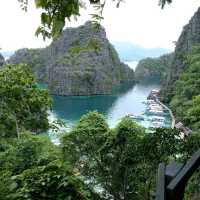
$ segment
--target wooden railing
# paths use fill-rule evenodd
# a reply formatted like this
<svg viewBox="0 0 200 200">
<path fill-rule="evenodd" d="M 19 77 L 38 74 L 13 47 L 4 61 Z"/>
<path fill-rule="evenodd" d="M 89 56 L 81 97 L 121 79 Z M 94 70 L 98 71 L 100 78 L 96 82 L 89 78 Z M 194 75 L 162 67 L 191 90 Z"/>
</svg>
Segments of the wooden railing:
<svg viewBox="0 0 200 200">
<path fill-rule="evenodd" d="M 198 167 L 200 167 L 200 149 L 195 153 L 194 153 L 192 157 L 187 162 L 185 165 L 181 163 L 173 162 L 167 165 L 163 163 L 160 164 L 158 170 L 157 178 L 156 193 L 156 200 L 183 200 L 185 188 L 188 181 Z"/>
</svg>

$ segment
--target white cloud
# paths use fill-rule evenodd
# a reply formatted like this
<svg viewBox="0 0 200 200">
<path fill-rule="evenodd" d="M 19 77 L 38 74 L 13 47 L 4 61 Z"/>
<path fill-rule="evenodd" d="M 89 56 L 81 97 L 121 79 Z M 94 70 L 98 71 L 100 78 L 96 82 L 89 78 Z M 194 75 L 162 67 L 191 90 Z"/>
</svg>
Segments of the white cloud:
<svg viewBox="0 0 200 200">
<path fill-rule="evenodd" d="M 163 11 L 158 5 L 158 0 L 126 0 L 119 9 L 112 9 L 112 13 L 109 5 L 105 12 L 105 27 L 107 27 L 107 34 L 110 39 L 115 40 L 122 40 L 131 41 L 132 43 L 139 44 L 145 47 L 156 47 L 173 48 L 173 44 L 172 42 L 177 40 L 181 32 L 184 25 L 188 23 L 189 20 L 194 14 L 200 4 L 200 0 L 195 0 L 191 1 L 187 0 L 175 0 L 171 5 L 167 5 Z"/>
<path fill-rule="evenodd" d="M 182 28 L 189 20 L 197 9 L 200 4 L 200 0 L 192 0 L 194 1 L 186 0 L 174 0 L 174 3 L 162 10 L 158 6 L 158 0 L 127 0 L 117 9 L 112 1 L 108 0 L 108 3 L 104 11 L 105 20 L 103 21 L 103 25 L 105 26 L 108 38 L 112 41 L 128 41 L 146 47 L 161 47 L 173 49 L 172 41 L 176 41 L 181 33 Z M 22 11 L 17 0 L 1 0 L 0 7 L 0 23 L 1 27 L 0 36 L 0 46 L 3 51 L 8 50 L 13 50 L 25 47 L 32 48 L 42 47 L 48 45 L 49 41 L 44 42 L 41 38 L 35 37 L 34 33 L 40 22 L 40 11 L 35 9 L 33 0 L 29 1 L 29 9 L 27 13 Z M 68 26 L 76 26 L 83 23 L 89 19 L 88 13 L 92 13 L 91 9 L 82 12 L 82 16 L 78 22 L 67 23 Z"/>
</svg>

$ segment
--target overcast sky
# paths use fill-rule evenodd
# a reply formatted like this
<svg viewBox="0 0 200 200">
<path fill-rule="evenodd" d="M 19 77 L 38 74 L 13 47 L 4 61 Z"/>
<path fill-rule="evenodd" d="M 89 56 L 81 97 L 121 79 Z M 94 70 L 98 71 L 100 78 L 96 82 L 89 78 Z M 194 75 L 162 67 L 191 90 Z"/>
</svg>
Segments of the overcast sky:
<svg viewBox="0 0 200 200">
<path fill-rule="evenodd" d="M 127 0 L 117 9 L 111 0 L 107 0 L 108 3 L 104 11 L 104 15 L 105 19 L 102 23 L 106 29 L 107 34 L 109 41 L 124 41 L 143 46 L 147 48 L 160 47 L 170 49 L 174 49 L 173 41 L 177 40 L 181 32 L 184 25 L 188 23 L 189 20 L 200 5 L 200 0 L 176 0 L 169 6 L 162 10 L 158 6 L 158 0 Z M 49 41 L 44 42 L 42 38 L 38 38 L 33 35 L 40 22 L 40 11 L 35 9 L 34 4 L 34 0 L 29 0 L 29 7 L 28 14 L 22 11 L 17 0 L 1 0 L 0 7 L 0 23 L 1 27 L 0 34 L 0 46 L 2 51 L 13 50 L 26 47 L 30 48 L 43 47 L 48 45 Z M 82 11 L 82 16 L 77 23 L 72 22 L 67 24 L 69 26 L 76 26 L 82 24 L 90 18 L 88 14 L 90 14 L 92 10 Z"/>
</svg>

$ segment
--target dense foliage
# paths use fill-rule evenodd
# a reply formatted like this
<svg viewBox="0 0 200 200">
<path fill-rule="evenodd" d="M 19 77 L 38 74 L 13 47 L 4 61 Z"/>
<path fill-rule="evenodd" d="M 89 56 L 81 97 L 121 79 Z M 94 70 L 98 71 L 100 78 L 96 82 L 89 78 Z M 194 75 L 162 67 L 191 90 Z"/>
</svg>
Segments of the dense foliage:
<svg viewBox="0 0 200 200">
<path fill-rule="evenodd" d="M 0 100 L 1 116 L 0 126 L 1 130 L 0 151 L 0 200 L 10 200 L 25 199 L 30 200 L 39 199 L 60 200 L 64 199 L 91 200 L 107 200 L 111 199 L 118 200 L 149 200 L 154 198 L 156 173 L 159 162 L 164 162 L 168 163 L 172 160 L 186 161 L 200 146 L 200 139 L 198 131 L 199 119 L 199 97 L 197 93 L 187 109 L 185 120 L 192 124 L 197 131 L 192 135 L 184 139 L 181 138 L 179 133 L 175 130 L 165 129 L 158 129 L 154 132 L 147 132 L 130 118 L 126 117 L 114 128 L 110 129 L 103 116 L 95 112 L 91 112 L 83 116 L 70 132 L 67 132 L 62 138 L 61 145 L 57 146 L 53 145 L 46 137 L 32 135 L 31 132 L 40 133 L 48 128 L 47 113 L 50 103 L 47 91 L 38 88 L 30 70 L 27 65 L 13 65 L 4 67 L 0 71 L 0 92 L 1 96 Z M 191 83 L 197 83 L 195 85 L 198 89 L 198 81 L 196 80 L 194 72 L 198 72 L 198 64 L 198 54 L 193 53 L 188 59 L 191 64 L 187 71 L 196 81 L 189 81 L 186 74 L 182 80 Z M 195 195 L 198 190 L 199 176 L 198 170 L 190 181 L 186 191 L 186 199 L 190 199 L 191 193 Z M 182 89 L 183 95 L 187 94 L 184 89 L 188 84 Z M 197 47 L 194 52 L 199 51 Z M 31 131 L 26 133 L 25 129 Z M 16 138 L 17 135 L 21 137 Z"/>
<path fill-rule="evenodd" d="M 175 85 L 168 85 L 167 88 L 169 90 L 164 90 L 165 94 L 165 101 L 170 102 L 170 106 L 175 114 L 177 122 L 180 121 L 187 127 L 193 130 L 192 134 L 187 139 L 187 145 L 184 146 L 183 151 L 184 152 L 181 158 L 182 160 L 188 159 L 190 155 L 200 148 L 199 138 L 200 134 L 200 74 L 200 46 L 198 45 L 194 46 L 190 52 L 186 54 L 181 53 L 177 52 L 181 55 L 181 59 L 184 60 L 184 65 L 179 71 L 178 75 L 174 81 Z M 192 199 L 192 197 L 197 196 L 193 199 L 199 199 L 199 182 L 200 172 L 198 169 L 191 179 L 189 183 L 186 191 L 186 195 L 185 199 Z"/>
<path fill-rule="evenodd" d="M 117 127 L 113 129 L 109 129 L 107 124 L 102 116 L 96 112 L 92 112 L 82 117 L 78 124 L 74 127 L 72 131 L 63 136 L 61 145 L 63 150 L 65 160 L 71 163 L 75 171 L 83 176 L 87 184 L 101 191 L 104 199 L 113 199 L 117 200 L 124 199 L 131 200 L 152 199 L 154 193 L 156 172 L 159 162 L 169 162 L 171 159 L 176 160 L 178 155 L 180 155 L 179 159 L 185 161 L 194 151 L 198 149 L 200 140 L 196 137 L 185 140 L 181 139 L 179 133 L 175 130 L 158 129 L 153 133 L 145 133 L 144 130 L 129 118 L 125 118 L 119 123 Z M 192 145 L 194 139 L 196 145 Z"/>
<path fill-rule="evenodd" d="M 47 199 L 58 200 L 68 199 L 79 200 L 85 200 L 94 199 L 90 193 L 84 188 L 84 184 L 74 176 L 71 169 L 66 167 L 61 161 L 54 161 L 44 166 L 36 167 L 32 169 L 25 170 L 22 174 L 18 175 L 13 178 L 17 185 L 15 189 L 16 193 L 11 195 L 10 194 L 10 198 L 22 200 L 37 199 L 43 200 Z"/>
<path fill-rule="evenodd" d="M 176 81 L 176 85 L 173 91 L 174 95 L 171 102 L 171 105 L 173 109 L 176 114 L 178 119 L 183 120 L 183 122 L 194 130 L 199 130 L 200 126 L 200 120 L 199 116 L 200 110 L 200 96 L 199 98 L 200 92 L 200 66 L 199 68 L 200 62 L 200 46 L 196 46 L 187 57 L 186 60 L 186 70 L 181 74 L 180 78 Z"/>
<path fill-rule="evenodd" d="M 171 54 L 166 54 L 157 58 L 147 58 L 140 60 L 136 68 L 135 73 L 136 78 L 139 82 L 142 79 L 152 77 L 157 77 L 162 81 L 166 79 L 173 59 L 173 53 L 169 53 Z"/>
<path fill-rule="evenodd" d="M 200 139 L 198 135 L 193 135 L 185 140 L 181 139 L 178 132 L 174 130 L 157 129 L 156 132 L 148 133 L 129 118 L 125 118 L 113 129 L 109 128 L 103 116 L 95 112 L 91 112 L 82 117 L 75 127 L 68 133 L 63 136 L 61 141 L 61 145 L 57 146 L 53 145 L 46 137 L 38 136 L 34 136 L 29 133 L 22 133 L 20 139 L 14 138 L 5 138 L 0 140 L 0 199 L 5 200 L 28 199 L 39 199 L 60 200 L 64 199 L 105 200 L 111 199 L 118 200 L 142 200 L 140 199 L 149 200 L 154 198 L 156 171 L 159 163 L 177 159 L 176 155 L 180 155 L 178 159 L 184 161 L 190 157 L 199 147 L 200 143 Z M 197 175 L 190 185 L 195 184 Z"/>
<path fill-rule="evenodd" d="M 73 199 L 81 200 L 98 199 L 98 196 L 89 189 L 85 185 L 80 179 L 75 176 L 73 171 L 69 164 L 63 163 L 62 155 L 59 147 L 52 144 L 46 137 L 40 136 L 34 136 L 33 133 L 41 133 L 49 128 L 47 113 L 51 102 L 47 91 L 43 89 L 39 89 L 34 79 L 30 69 L 27 65 L 12 65 L 3 67 L 0 71 L 0 131 L 1 135 L 0 146 L 0 199 L 4 200 L 35 199 L 50 199 L 54 200 Z"/>
<path fill-rule="evenodd" d="M 92 112 L 82 117 L 78 124 L 68 133 L 64 135 L 60 146 L 55 146 L 48 139 L 30 134 L 34 133 L 40 133 L 48 128 L 47 111 L 50 105 L 50 100 L 46 90 L 42 90 L 37 87 L 29 68 L 25 65 L 8 66 L 0 69 L 0 131 L 1 135 L 0 146 L 0 200 L 31 200 L 38 199 L 61 200 L 65 199 L 84 200 L 112 199 L 117 200 L 148 200 L 154 198 L 156 168 L 160 162 L 168 162 L 172 159 L 185 161 L 200 147 L 199 126 L 200 103 L 199 88 L 199 46 L 188 58 L 188 68 L 182 75 L 176 86 L 177 91 L 171 103 L 177 114 L 181 118 L 197 132 L 187 138 L 182 139 L 177 131 L 173 130 L 158 129 L 152 133 L 148 133 L 129 118 L 124 118 L 114 129 L 110 129 L 103 116 L 96 112 Z M 79 16 L 80 1 L 74 0 L 69 1 L 59 0 L 52 1 L 42 0 L 35 0 L 37 7 L 44 10 L 41 16 L 42 25 L 36 33 L 42 33 L 44 37 L 55 37 L 61 32 L 65 24 L 65 17 Z M 199 176 L 197 171 L 189 185 L 186 199 L 190 197 L 189 192 L 195 193 Z M 104 5 L 98 0 L 89 0 L 90 3 L 99 4 L 100 10 Z M 166 2 L 171 4 L 171 0 L 160 0 L 162 8 Z M 22 7 L 26 9 L 27 0 L 18 0 L 22 3 Z M 94 190 L 100 193 L 95 194 Z"/>
<path fill-rule="evenodd" d="M 48 129 L 48 125 L 47 112 L 50 107 L 51 103 L 47 90 L 39 89 L 37 86 L 30 69 L 27 65 L 9 65 L 11 66 L 6 66 L 0 69 L 0 129 L 0 133 L 1 137 L 20 137 L 20 132 L 24 129 L 31 131 L 36 133 L 44 131 Z"/>
<path fill-rule="evenodd" d="M 22 200 L 26 199 L 29 200 L 36 199 L 43 200 L 41 199 L 58 200 L 68 199 L 83 200 L 98 199 L 98 196 L 93 193 L 89 189 L 85 187 L 83 182 L 75 176 L 69 165 L 63 163 L 61 154 L 59 148 L 53 145 L 48 139 L 37 136 L 31 136 L 30 133 L 22 134 L 20 139 L 1 140 L 0 143 L 0 200 Z"/>
</svg>

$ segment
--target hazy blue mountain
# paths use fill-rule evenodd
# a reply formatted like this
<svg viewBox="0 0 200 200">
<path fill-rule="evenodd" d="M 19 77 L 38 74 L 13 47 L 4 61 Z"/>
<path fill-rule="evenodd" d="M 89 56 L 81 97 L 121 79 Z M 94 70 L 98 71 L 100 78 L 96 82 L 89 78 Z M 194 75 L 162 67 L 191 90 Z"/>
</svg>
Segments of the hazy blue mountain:
<svg viewBox="0 0 200 200">
<path fill-rule="evenodd" d="M 158 57 L 164 54 L 170 53 L 171 51 L 167 49 L 161 48 L 145 48 L 138 45 L 135 45 L 131 43 L 127 42 L 112 42 L 112 43 L 117 51 L 121 60 L 124 61 L 138 61 L 147 57 Z"/>
</svg>

